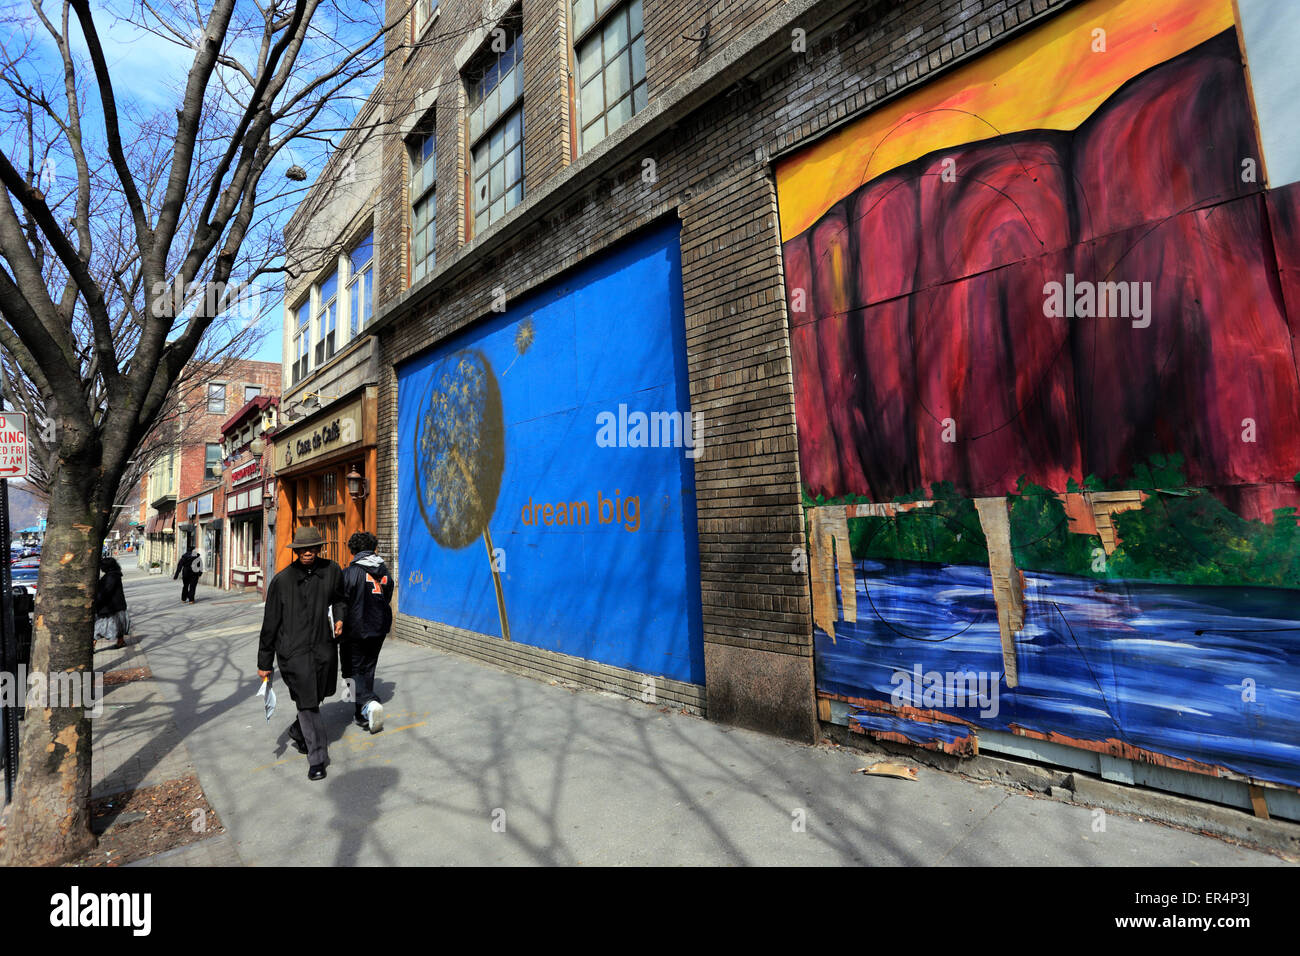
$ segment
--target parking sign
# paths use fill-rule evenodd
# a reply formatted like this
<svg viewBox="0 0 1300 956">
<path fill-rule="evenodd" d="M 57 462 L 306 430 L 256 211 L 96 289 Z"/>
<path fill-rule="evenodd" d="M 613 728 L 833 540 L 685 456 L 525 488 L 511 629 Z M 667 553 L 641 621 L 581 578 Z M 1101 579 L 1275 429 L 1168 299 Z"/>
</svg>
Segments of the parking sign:
<svg viewBox="0 0 1300 956">
<path fill-rule="evenodd" d="M 26 414 L 21 412 L 0 412 L 0 478 L 25 478 L 28 474 L 27 422 Z"/>
</svg>

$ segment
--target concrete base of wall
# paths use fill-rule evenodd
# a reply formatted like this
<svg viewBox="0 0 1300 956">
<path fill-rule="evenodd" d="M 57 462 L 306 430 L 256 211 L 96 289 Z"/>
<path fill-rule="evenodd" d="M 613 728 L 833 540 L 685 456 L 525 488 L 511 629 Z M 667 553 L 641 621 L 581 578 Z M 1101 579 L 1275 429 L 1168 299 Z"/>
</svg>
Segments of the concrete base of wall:
<svg viewBox="0 0 1300 956">
<path fill-rule="evenodd" d="M 1125 813 L 1161 823 L 1202 832 L 1280 854 L 1289 859 L 1300 859 L 1300 824 L 1279 820 L 1266 820 L 1232 808 L 1144 788 L 1109 782 L 1084 773 L 984 755 L 963 758 L 864 736 L 839 725 L 825 722 L 820 724 L 822 734 L 835 743 L 864 752 L 901 756 L 913 763 L 1041 793 L 1049 797 L 1107 811 Z"/>
<path fill-rule="evenodd" d="M 699 716 L 706 716 L 706 702 L 704 688 L 698 685 L 641 673 L 522 644 L 504 641 L 500 638 L 400 614 L 395 617 L 393 635 L 411 642 L 434 647 L 484 662 L 511 672 L 543 680 L 557 680 L 616 693 L 641 700 L 684 709 Z"/>
<path fill-rule="evenodd" d="M 804 743 L 812 743 L 818 738 L 813 689 L 813 667 L 812 658 L 705 642 L 705 662 L 708 717 L 712 720 L 776 735 Z"/>
</svg>

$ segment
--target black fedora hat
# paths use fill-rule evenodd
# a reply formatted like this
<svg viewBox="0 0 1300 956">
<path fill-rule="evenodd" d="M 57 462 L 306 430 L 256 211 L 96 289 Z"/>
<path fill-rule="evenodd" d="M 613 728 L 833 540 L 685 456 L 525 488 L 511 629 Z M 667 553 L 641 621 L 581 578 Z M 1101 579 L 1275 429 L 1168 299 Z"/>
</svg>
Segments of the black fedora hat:
<svg viewBox="0 0 1300 956">
<path fill-rule="evenodd" d="M 309 526 L 302 526 L 297 528 L 292 542 L 290 546 L 291 550 L 296 550 L 308 548 L 317 549 L 325 544 L 324 538 L 316 528 Z"/>
</svg>

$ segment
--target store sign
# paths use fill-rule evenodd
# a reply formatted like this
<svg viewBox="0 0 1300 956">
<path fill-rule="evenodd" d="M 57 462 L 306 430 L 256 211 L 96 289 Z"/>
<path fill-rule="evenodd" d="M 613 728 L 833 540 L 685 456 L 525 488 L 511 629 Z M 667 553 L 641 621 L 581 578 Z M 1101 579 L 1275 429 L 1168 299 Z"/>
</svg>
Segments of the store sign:
<svg viewBox="0 0 1300 956">
<path fill-rule="evenodd" d="M 300 428 L 279 436 L 276 443 L 276 471 L 281 471 L 324 456 L 358 442 L 363 434 L 362 427 L 363 404 L 362 397 L 357 399 L 310 427 Z"/>
<path fill-rule="evenodd" d="M 231 480 L 232 484 L 238 484 L 245 481 L 261 477 L 260 460 L 254 459 L 250 462 L 231 471 Z"/>
</svg>

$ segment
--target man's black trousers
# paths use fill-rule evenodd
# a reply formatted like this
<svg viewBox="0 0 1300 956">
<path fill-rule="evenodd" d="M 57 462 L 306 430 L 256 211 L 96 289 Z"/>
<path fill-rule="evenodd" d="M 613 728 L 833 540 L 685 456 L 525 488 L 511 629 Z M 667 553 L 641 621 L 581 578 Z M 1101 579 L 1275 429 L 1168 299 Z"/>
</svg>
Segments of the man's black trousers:
<svg viewBox="0 0 1300 956">
<path fill-rule="evenodd" d="M 373 690 L 374 678 L 378 658 L 385 636 L 371 638 L 349 639 L 343 643 L 341 657 L 343 677 L 354 682 L 354 708 L 356 716 L 360 717 L 366 704 L 378 699 Z"/>
<path fill-rule="evenodd" d="M 199 576 L 188 576 L 182 575 L 183 590 L 182 591 L 182 601 L 194 601 L 197 584 L 199 580 Z"/>
</svg>

